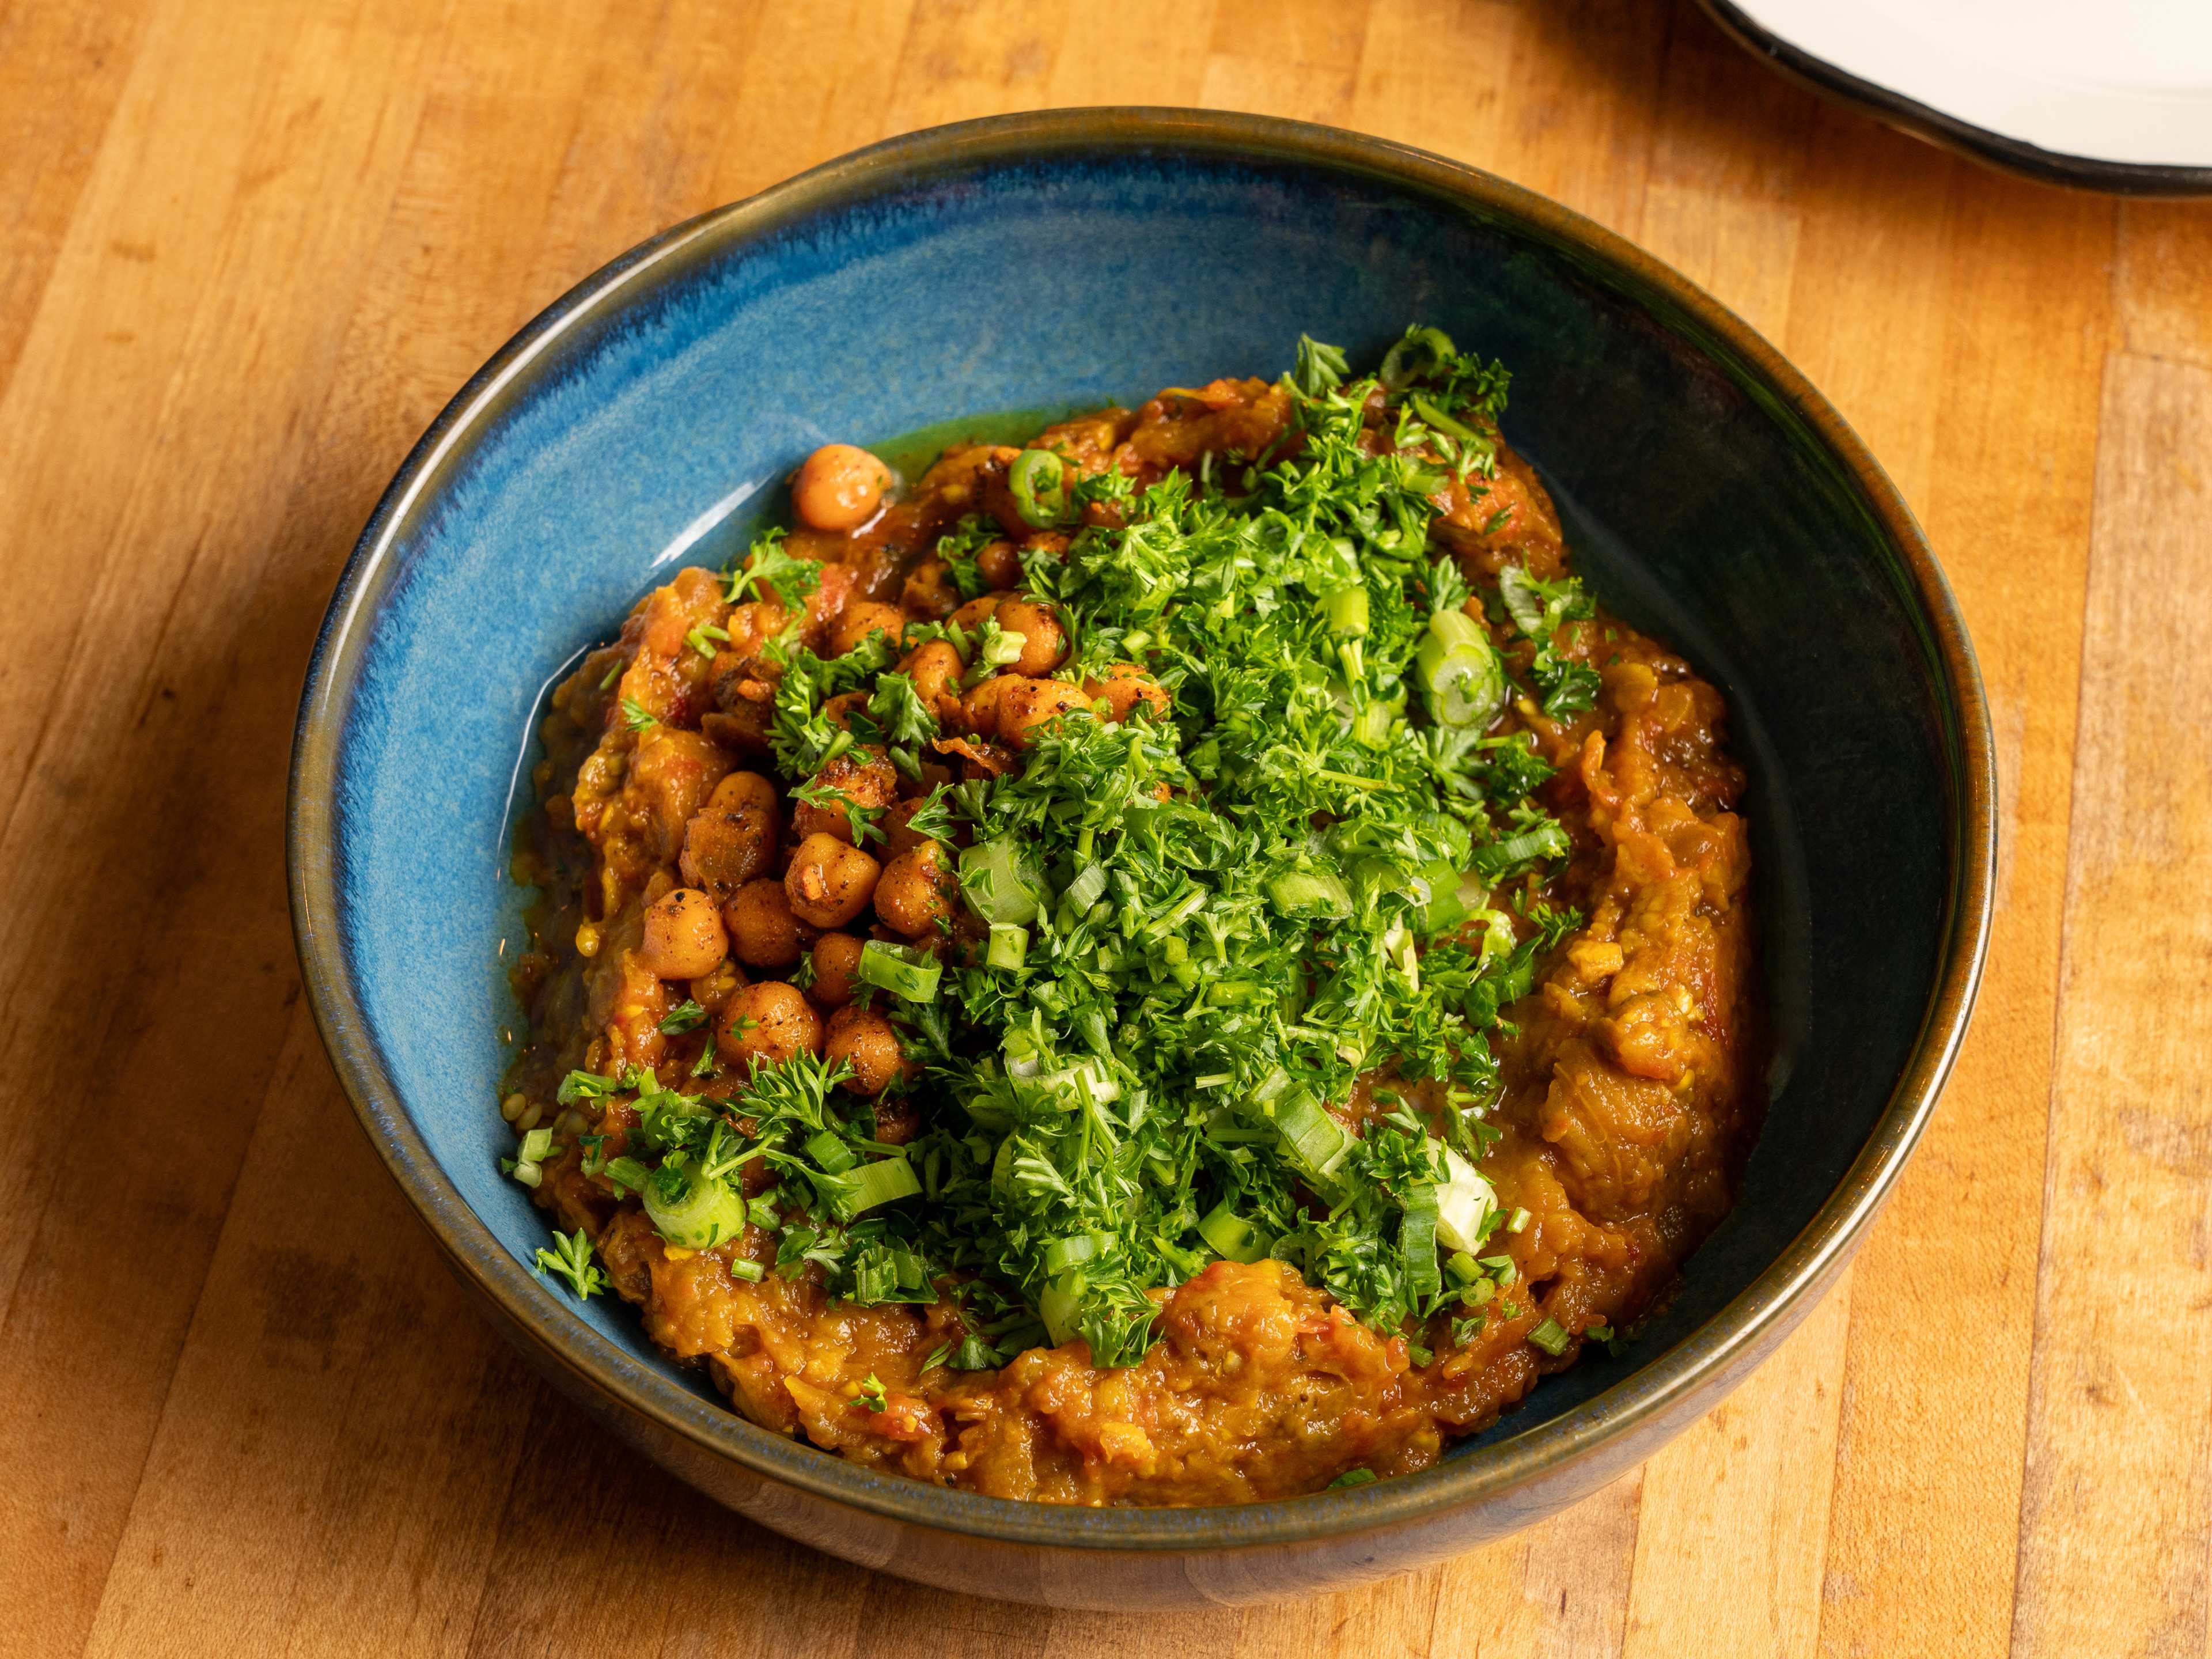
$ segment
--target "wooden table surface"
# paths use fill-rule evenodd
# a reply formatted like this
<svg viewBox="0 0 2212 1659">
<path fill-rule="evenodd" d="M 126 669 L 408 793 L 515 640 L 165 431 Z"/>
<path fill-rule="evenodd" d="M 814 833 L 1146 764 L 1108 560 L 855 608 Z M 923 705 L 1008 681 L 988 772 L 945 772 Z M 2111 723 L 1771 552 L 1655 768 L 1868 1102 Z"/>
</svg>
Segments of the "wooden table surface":
<svg viewBox="0 0 2212 1659">
<path fill-rule="evenodd" d="M 1096 9 L 985 1 L 0 0 L 0 1059 L 1 1237 L 0 1649 L 14 1655 L 431 1653 L 945 1655 L 2164 1656 L 2206 1654 L 2212 1568 L 2212 206 L 2127 204 L 2002 179 L 1800 94 L 1666 0 L 1124 0 Z M 1048 1614 L 927 1592 L 786 1545 L 635 1460 L 539 1385 L 451 1282 L 345 1109 L 301 997 L 286 915 L 281 836 L 288 742 L 307 651 L 337 571 L 385 480 L 450 393 L 518 325 L 576 279 L 659 228 L 888 133 L 1006 109 L 1121 101 L 1215 105 L 1363 127 L 1474 162 L 1565 200 L 1680 265 L 1779 343 L 1864 434 L 1925 523 L 1972 623 L 1999 738 L 2002 839 L 1996 931 L 1972 1036 L 1923 1145 L 1849 1278 L 1740 1394 L 1638 1473 L 1554 1521 L 1439 1568 L 1334 1598 L 1154 1619 Z"/>
</svg>

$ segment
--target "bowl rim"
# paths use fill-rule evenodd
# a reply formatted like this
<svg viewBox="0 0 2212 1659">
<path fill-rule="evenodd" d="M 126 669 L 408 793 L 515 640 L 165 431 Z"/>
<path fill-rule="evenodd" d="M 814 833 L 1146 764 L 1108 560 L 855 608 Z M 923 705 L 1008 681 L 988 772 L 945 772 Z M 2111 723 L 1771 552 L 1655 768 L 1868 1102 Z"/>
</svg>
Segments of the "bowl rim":
<svg viewBox="0 0 2212 1659">
<path fill-rule="evenodd" d="M 660 233 L 588 276 L 519 331 L 453 397 L 409 454 L 373 512 L 336 586 L 310 659 L 295 727 L 286 813 L 288 884 L 296 947 L 316 1024 L 359 1121 L 442 1251 L 466 1281 L 589 1395 L 635 1413 L 696 1449 L 827 1502 L 978 1540 L 1085 1552 L 1170 1552 L 1304 1543 L 1431 1520 L 1587 1461 L 1637 1429 L 1696 1408 L 1704 1384 L 1755 1359 L 1805 1309 L 1856 1247 L 1922 1133 L 1963 1040 L 1989 940 L 1996 860 L 1995 753 L 1980 677 L 1961 614 L 1924 536 L 1897 489 L 1838 412 L 1782 355 L 1734 313 L 1654 256 L 1569 208 L 1474 167 L 1381 137 L 1277 118 L 1169 107 L 1114 106 L 1003 115 L 923 130 L 862 149 Z M 1296 163 L 1376 181 L 1514 225 L 1582 257 L 1594 276 L 1647 305 L 1662 299 L 1703 333 L 1700 349 L 1732 354 L 1847 471 L 1908 576 L 1944 701 L 1942 740 L 1956 786 L 1947 829 L 1949 874 L 1939 972 L 1910 1057 L 1865 1146 L 1811 1221 L 1754 1280 L 1696 1330 L 1607 1389 L 1521 1434 L 1412 1475 L 1295 1498 L 1200 1508 L 1080 1508 L 983 1496 L 885 1474 L 767 1431 L 638 1360 L 555 1301 L 461 1197 L 414 1126 L 370 1039 L 340 934 L 332 817 L 350 700 L 366 662 L 370 620 L 398 572 L 392 551 L 451 466 L 569 331 L 719 257 L 909 179 L 981 165 L 1075 158 L 1105 152 Z"/>
</svg>

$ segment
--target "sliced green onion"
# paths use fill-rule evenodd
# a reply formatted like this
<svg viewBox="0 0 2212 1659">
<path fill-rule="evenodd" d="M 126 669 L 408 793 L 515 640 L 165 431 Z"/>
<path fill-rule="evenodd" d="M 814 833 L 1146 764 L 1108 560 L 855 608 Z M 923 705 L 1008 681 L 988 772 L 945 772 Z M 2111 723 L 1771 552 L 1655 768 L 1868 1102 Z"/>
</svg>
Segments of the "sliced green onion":
<svg viewBox="0 0 2212 1659">
<path fill-rule="evenodd" d="M 535 1164 L 545 1158 L 552 1151 L 553 1137 L 551 1129 L 541 1127 L 526 1132 L 520 1143 L 517 1154 L 518 1164 Z"/>
<path fill-rule="evenodd" d="M 1373 1470 L 1363 1468 L 1348 1470 L 1330 1482 L 1328 1489 L 1334 1490 L 1352 1488 L 1375 1482 L 1378 1478 Z"/>
<path fill-rule="evenodd" d="M 825 1128 L 809 1137 L 804 1144 L 804 1150 L 825 1171 L 833 1175 L 842 1174 L 852 1168 L 859 1161 L 849 1146 L 835 1131 Z"/>
<path fill-rule="evenodd" d="M 1521 566 L 1507 566 L 1500 572 L 1499 588 L 1501 600 L 1519 630 L 1530 640 L 1540 641 L 1547 606 L 1540 590 Z"/>
<path fill-rule="evenodd" d="M 1370 748 L 1379 748 L 1385 745 L 1402 711 L 1390 703 L 1380 701 L 1371 701 L 1361 708 L 1353 723 L 1352 734 L 1355 740 Z"/>
<path fill-rule="evenodd" d="M 687 1171 L 673 1172 L 682 1180 L 682 1191 L 672 1199 L 665 1194 L 668 1172 L 664 1171 L 647 1182 L 641 1194 L 644 1209 L 665 1243 L 683 1249 L 704 1249 L 741 1234 L 746 1223 L 746 1205 L 723 1180 L 702 1180 Z"/>
<path fill-rule="evenodd" d="M 1440 724 L 1452 726 L 1486 726 L 1505 703 L 1507 681 L 1496 652 L 1479 624 L 1461 611 L 1443 611 L 1432 614 L 1426 635 L 1416 654 L 1415 665 L 1432 714 Z"/>
<path fill-rule="evenodd" d="M 1291 870 L 1267 881 L 1267 889 L 1276 910 L 1284 915 L 1348 917 L 1352 912 L 1352 899 L 1342 879 L 1331 870 Z"/>
<path fill-rule="evenodd" d="M 1112 1242 L 1110 1236 L 1098 1231 L 1087 1231 L 1056 1240 L 1046 1247 L 1043 1258 L 1046 1273 L 1057 1276 L 1071 1267 L 1096 1257 L 1109 1247 Z"/>
<path fill-rule="evenodd" d="M 1571 848 L 1565 830 L 1555 819 L 1549 821 L 1497 842 L 1474 848 L 1471 860 L 1477 872 L 1492 877 L 1530 859 L 1565 857 Z"/>
<path fill-rule="evenodd" d="M 759 1283 L 764 1275 L 764 1269 L 761 1263 L 743 1256 L 732 1256 L 727 1263 L 727 1269 L 732 1277 L 749 1283 Z"/>
<path fill-rule="evenodd" d="M 988 967 L 1000 969 L 1018 969 L 1025 960 L 1030 938 L 1028 928 L 1011 923 L 994 923 L 990 925 L 986 963 Z"/>
<path fill-rule="evenodd" d="M 1208 1246 L 1226 1260 L 1241 1263 L 1256 1262 L 1267 1255 L 1273 1243 L 1248 1220 L 1236 1213 L 1233 1199 L 1224 1199 L 1197 1224 L 1197 1231 Z"/>
<path fill-rule="evenodd" d="M 1321 605 L 1333 636 L 1340 639 L 1364 638 L 1370 629 L 1370 597 L 1364 586 L 1352 586 L 1332 592 L 1322 597 Z"/>
<path fill-rule="evenodd" d="M 1062 904 L 1079 915 L 1087 910 L 1103 896 L 1109 879 L 1103 866 L 1091 863 L 1076 876 L 1061 895 Z"/>
<path fill-rule="evenodd" d="M 1528 1333 L 1528 1341 L 1556 1358 L 1563 1353 L 1572 1340 L 1568 1332 L 1554 1319 L 1548 1316 Z"/>
<path fill-rule="evenodd" d="M 854 1217 L 890 1202 L 917 1194 L 921 1191 L 921 1181 L 904 1155 L 895 1155 L 859 1166 L 838 1178 L 846 1213 Z"/>
<path fill-rule="evenodd" d="M 991 670 L 1009 666 L 1018 662 L 1027 642 L 1027 635 L 1020 631 L 1003 630 L 997 633 L 981 646 L 977 667 Z M 987 672 L 973 676 L 977 683 L 989 676 Z"/>
<path fill-rule="evenodd" d="M 1424 1298 L 1436 1294 L 1442 1289 L 1442 1278 L 1437 1258 L 1438 1191 L 1432 1182 L 1413 1183 L 1407 1188 L 1400 1232 L 1400 1246 L 1407 1263 L 1407 1288 L 1413 1296 Z"/>
<path fill-rule="evenodd" d="M 1035 920 L 1040 910 L 1039 885 L 1013 842 L 1000 838 L 965 848 L 960 856 L 960 882 L 972 908 L 988 922 L 1024 925 Z"/>
<path fill-rule="evenodd" d="M 1517 1235 L 1525 1232 L 1533 1218 L 1531 1212 L 1524 1207 L 1516 1207 L 1506 1224 L 1506 1230 L 1510 1233 Z"/>
<path fill-rule="evenodd" d="M 632 1157 L 622 1156 L 608 1161 L 602 1172 L 618 1190 L 626 1188 L 633 1192 L 642 1192 L 653 1172 L 641 1161 Z"/>
<path fill-rule="evenodd" d="M 1447 1147 L 1443 1152 L 1449 1179 L 1436 1190 L 1438 1210 L 1437 1234 L 1446 1244 L 1458 1251 L 1469 1253 L 1479 1246 L 1486 1232 L 1485 1222 L 1497 1207 L 1496 1195 L 1488 1181 L 1459 1152 Z"/>
<path fill-rule="evenodd" d="M 1488 892 L 1481 882 L 1468 879 L 1449 860 L 1438 860 L 1427 866 L 1411 882 L 1407 890 L 1423 903 L 1418 925 L 1420 933 L 1432 934 L 1462 924 Z"/>
<path fill-rule="evenodd" d="M 1387 390 L 1396 392 L 1413 380 L 1431 374 L 1458 354 L 1450 336 L 1434 327 L 1413 328 L 1394 345 L 1383 359 L 1377 375 Z"/>
<path fill-rule="evenodd" d="M 1274 1125 L 1264 1121 L 1256 1127 L 1248 1123 L 1228 1106 L 1214 1109 L 1206 1119 L 1204 1132 L 1208 1140 L 1218 1146 L 1231 1146 L 1262 1142 L 1279 1138 L 1279 1132 Z"/>
<path fill-rule="evenodd" d="M 1419 393 L 1409 396 L 1408 402 L 1423 421 L 1433 429 L 1462 441 L 1475 441 L 1480 435 L 1472 428 L 1445 413 L 1431 400 Z"/>
<path fill-rule="evenodd" d="M 1024 521 L 1036 528 L 1048 528 L 1060 522 L 1066 513 L 1067 500 L 1066 471 L 1060 457 L 1049 450 L 1025 449 L 1012 465 L 1009 476 L 1009 485 L 1017 509 Z"/>
<path fill-rule="evenodd" d="M 1152 921 L 1146 927 L 1147 933 L 1155 936 L 1169 933 L 1182 925 L 1206 906 L 1211 896 L 1204 888 L 1194 887 Z"/>
<path fill-rule="evenodd" d="M 938 994 L 942 969 L 936 959 L 915 948 L 871 939 L 865 944 L 856 971 L 860 981 L 889 992 L 904 1000 L 917 1003 L 933 1001 Z"/>
<path fill-rule="evenodd" d="M 1445 1267 L 1462 1285 L 1471 1285 L 1481 1277 L 1480 1271 L 1474 1259 L 1465 1249 L 1454 1252 L 1446 1261 Z"/>
<path fill-rule="evenodd" d="M 1311 1182 L 1326 1183 L 1351 1149 L 1352 1139 L 1348 1133 L 1301 1087 L 1283 1102 L 1276 1114 L 1277 1127 L 1284 1146 Z"/>
</svg>

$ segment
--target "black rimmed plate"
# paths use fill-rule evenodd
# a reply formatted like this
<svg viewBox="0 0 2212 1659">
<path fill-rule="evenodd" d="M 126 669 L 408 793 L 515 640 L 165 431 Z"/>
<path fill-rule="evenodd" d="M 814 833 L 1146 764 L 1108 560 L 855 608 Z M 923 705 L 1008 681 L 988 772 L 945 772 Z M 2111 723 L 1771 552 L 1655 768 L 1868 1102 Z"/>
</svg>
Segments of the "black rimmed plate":
<svg viewBox="0 0 2212 1659">
<path fill-rule="evenodd" d="M 2109 0 L 2089 14 L 2064 0 L 1699 0 L 1723 28 L 1764 60 L 1814 89 L 1867 110 L 1887 124 L 1976 159 L 2043 181 L 2137 196 L 2212 196 L 2212 0 Z"/>
</svg>

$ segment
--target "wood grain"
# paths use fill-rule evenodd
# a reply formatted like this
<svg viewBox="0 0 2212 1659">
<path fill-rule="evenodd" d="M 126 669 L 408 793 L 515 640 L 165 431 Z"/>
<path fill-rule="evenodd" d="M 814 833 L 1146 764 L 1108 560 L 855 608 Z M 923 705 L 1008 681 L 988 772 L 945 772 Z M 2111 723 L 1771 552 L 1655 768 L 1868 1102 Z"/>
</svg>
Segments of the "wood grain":
<svg viewBox="0 0 2212 1659">
<path fill-rule="evenodd" d="M 2212 678 L 2212 207 L 2114 203 L 2002 179 L 1809 99 L 1732 49 L 1682 0 L 1122 0 L 1103 13 L 995 0 L 666 0 L 654 7 L 461 0 L 0 0 L 0 1071 L 15 1086 L 0 1127 L 0 1650 L 41 1655 L 779 1653 L 813 1656 L 1372 1654 L 1659 1659 L 1743 1655 L 2204 1656 L 2212 1626 L 2212 1116 L 2198 1059 L 2212 1041 L 2212 783 L 2203 739 Z M 1999 738 L 2002 848 L 1997 926 L 1976 1026 L 1926 1142 L 1848 1279 L 1743 1391 L 1644 1469 L 1554 1520 L 1447 1565 L 1348 1595 L 1160 1620 L 1043 1613 L 927 1592 L 818 1557 L 732 1519 L 623 1452 L 539 1385 L 468 1307 L 349 1119 L 300 996 L 284 911 L 280 826 L 292 702 L 329 584 L 385 478 L 453 387 L 547 299 L 656 228 L 892 132 L 1008 109 L 1132 100 L 1208 104 L 1345 123 L 1474 161 L 1564 199 L 1679 264 L 1773 337 L 1858 425 L 1929 528 L 1974 630 Z"/>
</svg>

